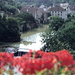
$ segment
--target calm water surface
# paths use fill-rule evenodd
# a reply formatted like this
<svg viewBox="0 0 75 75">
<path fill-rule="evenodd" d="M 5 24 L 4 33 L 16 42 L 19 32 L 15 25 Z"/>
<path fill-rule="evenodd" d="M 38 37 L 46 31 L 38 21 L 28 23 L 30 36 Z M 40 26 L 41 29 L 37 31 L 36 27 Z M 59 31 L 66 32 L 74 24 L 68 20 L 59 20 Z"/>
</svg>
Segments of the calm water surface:
<svg viewBox="0 0 75 75">
<path fill-rule="evenodd" d="M 12 46 L 20 48 L 26 48 L 34 50 L 38 50 L 44 45 L 41 43 L 41 39 L 40 35 L 47 29 L 47 25 L 43 25 L 43 27 L 40 27 L 26 32 L 25 33 L 21 33 L 21 39 L 23 39 L 19 42 L 11 43 L 0 43 L 0 50 L 2 50 L 2 47 L 7 46 Z M 15 36 L 15 38 L 16 38 L 16 37 Z"/>
</svg>

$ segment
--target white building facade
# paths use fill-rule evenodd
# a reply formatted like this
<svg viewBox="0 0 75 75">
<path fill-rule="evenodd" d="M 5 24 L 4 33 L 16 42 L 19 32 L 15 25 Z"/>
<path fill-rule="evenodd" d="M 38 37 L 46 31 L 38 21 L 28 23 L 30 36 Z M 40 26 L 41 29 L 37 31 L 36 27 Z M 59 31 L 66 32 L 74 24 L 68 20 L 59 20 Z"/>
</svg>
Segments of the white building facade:
<svg viewBox="0 0 75 75">
<path fill-rule="evenodd" d="M 51 12 L 51 16 L 58 16 L 62 18 L 62 19 L 66 19 L 67 17 L 67 11 L 61 7 L 53 7 L 51 8 L 47 11 Z"/>
</svg>

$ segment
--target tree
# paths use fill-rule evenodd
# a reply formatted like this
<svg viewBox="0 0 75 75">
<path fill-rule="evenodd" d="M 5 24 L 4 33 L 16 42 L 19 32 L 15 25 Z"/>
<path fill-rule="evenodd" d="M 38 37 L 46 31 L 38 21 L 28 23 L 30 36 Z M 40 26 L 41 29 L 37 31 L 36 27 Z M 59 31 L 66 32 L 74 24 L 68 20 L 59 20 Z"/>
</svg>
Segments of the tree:
<svg viewBox="0 0 75 75">
<path fill-rule="evenodd" d="M 69 14 L 68 13 L 67 18 L 71 18 L 71 14 Z"/>
<path fill-rule="evenodd" d="M 2 27 L 1 28 L 1 32 L 3 32 L 1 36 L 2 36 L 1 40 L 0 41 L 9 42 L 15 42 L 20 41 L 20 39 L 19 28 L 17 20 L 14 18 L 10 18 L 6 19 L 6 24 L 3 17 L 3 23 L 2 24 L 0 23 Z M 2 28 L 3 26 L 3 30 Z"/>
<path fill-rule="evenodd" d="M 28 5 L 27 4 L 26 2 L 22 2 L 22 6 L 24 5 Z"/>
<path fill-rule="evenodd" d="M 64 26 L 60 28 L 57 35 L 58 35 L 57 38 L 60 39 L 58 40 L 62 42 L 60 43 L 68 44 L 69 47 L 67 48 L 71 48 L 68 50 L 72 49 L 75 50 L 75 34 L 74 36 L 75 31 L 75 27 L 74 22 L 69 22 L 65 25 L 62 25 Z M 64 28 L 63 29 L 63 27 L 64 27 Z"/>
<path fill-rule="evenodd" d="M 3 34 L 4 30 L 4 28 L 3 25 L 4 27 L 3 23 L 4 25 L 1 14 L 0 16 L 0 42 L 2 39 Z"/>
<path fill-rule="evenodd" d="M 9 11 L 15 15 L 17 11 L 17 8 L 15 6 L 11 6 L 9 10 Z"/>
<path fill-rule="evenodd" d="M 56 31 L 63 25 L 64 21 L 61 17 L 56 16 L 52 17 L 51 18 L 49 28 L 50 26 L 51 30 L 55 30 Z"/>
<path fill-rule="evenodd" d="M 44 43 L 46 44 L 44 46 L 43 49 L 45 52 L 46 48 L 50 51 L 55 51 L 63 49 L 67 49 L 67 50 L 71 51 L 75 50 L 75 34 L 74 36 L 75 30 L 75 23 L 74 25 L 75 21 L 73 19 L 71 22 L 67 22 L 66 24 L 66 22 L 59 28 L 58 29 L 56 32 L 53 28 L 53 30 L 50 30 L 50 26 L 45 33 L 43 35 L 43 40 L 42 38 L 43 42 Z"/>
<path fill-rule="evenodd" d="M 15 2 L 15 0 L 0 0 L 0 5 L 1 11 L 3 11 L 8 14 L 8 13 L 12 13 L 15 14 L 17 10 L 17 6 Z M 8 3 L 8 4 L 7 5 L 7 3 Z"/>
<path fill-rule="evenodd" d="M 14 14 L 15 15 L 17 11 L 17 8 L 15 6 L 7 5 L 5 7 L 6 11 L 7 11 Z"/>
<path fill-rule="evenodd" d="M 22 6 L 23 5 L 19 2 L 17 3 L 16 4 L 18 9 L 21 10 Z"/>
<path fill-rule="evenodd" d="M 35 4 L 38 6 L 40 6 L 42 3 L 47 6 L 53 6 L 53 4 L 55 4 L 59 5 L 61 3 L 69 3 L 71 5 L 75 5 L 75 0 L 46 0 L 48 1 L 44 0 L 15 0 L 17 3 L 18 1 L 22 3 L 25 2 L 28 4 L 32 4 L 30 5 Z"/>
<path fill-rule="evenodd" d="M 22 24 L 23 26 L 23 32 L 28 31 L 26 30 L 32 29 L 38 27 L 38 26 L 35 19 L 32 14 L 31 14 L 27 12 L 23 12 L 23 13 L 16 15 L 15 18 L 16 16 L 21 27 Z"/>
<path fill-rule="evenodd" d="M 44 14 L 42 14 L 40 19 L 40 23 L 43 23 L 44 19 Z"/>
<path fill-rule="evenodd" d="M 51 15 L 51 13 L 49 12 L 47 12 L 47 16 L 50 17 Z"/>
</svg>

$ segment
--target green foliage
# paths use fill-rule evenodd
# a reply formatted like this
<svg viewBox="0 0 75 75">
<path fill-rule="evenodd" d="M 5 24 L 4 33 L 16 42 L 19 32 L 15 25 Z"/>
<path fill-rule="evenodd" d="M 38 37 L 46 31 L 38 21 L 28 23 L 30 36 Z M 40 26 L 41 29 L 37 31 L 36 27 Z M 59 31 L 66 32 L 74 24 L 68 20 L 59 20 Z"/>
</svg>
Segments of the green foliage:
<svg viewBox="0 0 75 75">
<path fill-rule="evenodd" d="M 7 5 L 6 4 L 5 9 L 9 12 L 15 14 L 16 14 L 17 10 L 17 8 L 15 6 Z"/>
<path fill-rule="evenodd" d="M 13 42 L 20 41 L 19 27 L 18 24 L 17 20 L 14 18 L 8 18 L 7 20 L 5 16 L 3 16 L 3 19 L 0 15 L 0 41 L 9 42 Z"/>
<path fill-rule="evenodd" d="M 43 23 L 44 19 L 44 14 L 42 14 L 40 19 L 40 23 Z"/>
<path fill-rule="evenodd" d="M 16 14 L 17 10 L 17 8 L 21 8 L 20 5 L 16 5 L 15 0 L 0 0 L 0 5 L 1 11 L 4 11 L 6 13 L 11 13 Z"/>
<path fill-rule="evenodd" d="M 45 43 L 44 47 L 43 48 L 44 52 L 46 49 L 46 48 L 50 51 L 55 51 L 63 49 L 71 50 L 69 51 L 75 50 L 75 34 L 74 36 L 75 30 L 75 21 L 73 19 L 75 18 L 71 17 L 71 21 L 68 20 L 68 22 L 63 22 L 62 24 L 64 25 L 60 25 L 59 21 L 60 23 L 60 20 L 58 21 L 55 23 L 54 24 L 54 25 L 58 23 L 57 22 L 59 23 L 57 24 L 61 27 L 58 28 L 58 30 L 51 29 L 53 28 L 50 26 L 49 27 L 45 33 L 43 35 L 43 43 Z M 54 21 L 56 20 L 51 20 L 53 21 L 51 23 L 56 22 Z"/>
<path fill-rule="evenodd" d="M 68 13 L 67 18 L 70 18 L 71 16 L 71 14 L 69 14 Z"/>
<path fill-rule="evenodd" d="M 56 72 L 57 71 L 57 67 L 55 67 L 55 69 L 54 70 L 48 70 L 48 69 L 45 69 L 39 72 L 39 71 L 36 71 L 36 75 L 71 75 L 71 72 L 67 70 L 65 70 L 65 73 L 64 70 L 66 67 L 63 68 L 59 68 L 59 71 L 58 72 Z M 56 65 L 55 65 L 56 66 Z"/>
<path fill-rule="evenodd" d="M 17 18 L 20 25 L 23 25 L 23 31 L 28 31 L 26 30 L 32 29 L 38 27 L 38 26 L 35 19 L 32 14 L 27 13 L 29 12 L 26 12 L 19 14 L 14 17 L 18 17 Z"/>
<path fill-rule="evenodd" d="M 50 26 L 51 30 L 55 30 L 56 31 L 63 25 L 64 21 L 61 17 L 55 16 L 56 17 L 51 17 L 49 28 Z"/>
<path fill-rule="evenodd" d="M 27 4 L 26 2 L 22 2 L 22 6 L 24 5 L 28 5 Z"/>
<path fill-rule="evenodd" d="M 68 22 L 65 27 L 64 24 L 62 28 L 61 26 L 61 30 L 60 28 L 57 35 L 59 36 L 57 37 L 62 43 L 69 44 L 70 48 L 73 48 L 71 49 L 75 50 L 75 45 L 74 47 L 75 43 L 75 38 L 74 40 L 75 36 L 74 34 L 75 32 L 75 24 L 74 26 L 73 22 Z M 63 27 L 64 27 L 64 28 L 63 29 Z M 69 48 L 69 50 L 70 50 L 70 49 Z"/>
<path fill-rule="evenodd" d="M 1 14 L 0 16 L 0 42 L 2 40 L 2 36 L 4 31 L 4 25 Z"/>
<path fill-rule="evenodd" d="M 0 41 L 4 41 L 4 42 L 16 42 L 16 41 L 20 41 L 20 34 L 19 34 L 19 28 L 20 26 L 23 26 L 23 32 L 36 27 L 35 28 L 39 26 L 37 25 L 35 18 L 32 16 L 32 14 L 29 14 L 28 12 L 25 12 L 21 14 L 19 14 L 15 16 L 16 18 L 14 18 L 12 17 L 12 18 L 6 18 L 6 16 L 3 16 L 3 19 L 2 16 L 0 16 Z M 10 7 L 11 8 L 11 6 Z M 15 38 L 15 37 L 17 37 Z M 13 10 L 12 11 L 13 11 Z M 17 19 L 16 19 L 17 18 Z"/>
<path fill-rule="evenodd" d="M 50 17 L 51 15 L 51 13 L 49 12 L 47 12 L 47 16 Z"/>
<path fill-rule="evenodd" d="M 16 3 L 18 9 L 20 10 L 22 8 L 22 4 L 19 2 Z"/>
<path fill-rule="evenodd" d="M 14 18 L 8 18 L 7 21 L 7 26 L 8 24 L 7 28 L 8 36 L 7 37 L 7 41 L 13 41 L 12 42 L 16 41 L 20 41 L 20 39 L 19 28 L 17 27 L 19 27 L 16 19 Z M 16 39 L 15 37 L 16 35 Z M 6 42 L 6 39 L 5 40 Z M 11 39 L 12 39 L 13 40 L 11 40 Z"/>
<path fill-rule="evenodd" d="M 28 4 L 37 4 L 35 5 L 40 6 L 42 3 L 47 6 L 52 6 L 53 4 L 66 3 L 70 3 L 68 4 L 73 5 L 74 4 L 75 6 L 75 0 L 46 0 L 48 1 L 44 0 L 15 0 L 17 3 L 18 1 L 22 3 L 23 2 L 27 3 Z"/>
</svg>

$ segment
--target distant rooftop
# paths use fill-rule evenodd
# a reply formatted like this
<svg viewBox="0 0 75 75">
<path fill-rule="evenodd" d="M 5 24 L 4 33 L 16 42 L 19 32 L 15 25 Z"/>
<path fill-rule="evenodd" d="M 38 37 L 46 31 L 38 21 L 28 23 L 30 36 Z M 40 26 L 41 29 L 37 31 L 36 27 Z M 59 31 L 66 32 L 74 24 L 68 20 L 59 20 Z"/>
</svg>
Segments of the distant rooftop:
<svg viewBox="0 0 75 75">
<path fill-rule="evenodd" d="M 53 7 L 47 10 L 50 11 L 64 11 L 66 10 L 61 7 Z"/>
<path fill-rule="evenodd" d="M 69 5 L 70 10 L 75 10 L 75 5 Z"/>
</svg>

